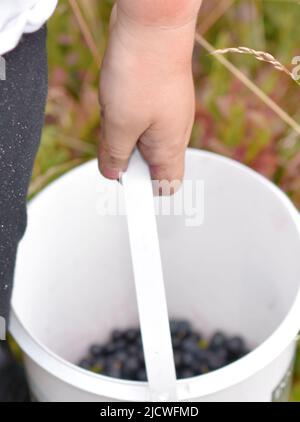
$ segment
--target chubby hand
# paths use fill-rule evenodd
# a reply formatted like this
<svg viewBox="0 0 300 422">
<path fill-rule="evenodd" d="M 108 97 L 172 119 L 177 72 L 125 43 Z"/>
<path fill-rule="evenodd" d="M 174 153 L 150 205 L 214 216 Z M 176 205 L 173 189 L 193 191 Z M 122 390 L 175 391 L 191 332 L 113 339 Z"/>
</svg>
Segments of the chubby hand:
<svg viewBox="0 0 300 422">
<path fill-rule="evenodd" d="M 138 20 L 117 4 L 112 12 L 109 40 L 101 71 L 100 86 L 100 100 L 102 112 L 102 133 L 99 148 L 99 167 L 102 174 L 109 179 L 118 179 L 120 172 L 126 171 L 131 154 L 136 146 L 150 166 L 152 180 L 182 180 L 184 169 L 184 154 L 189 140 L 194 118 L 195 103 L 191 61 L 197 12 L 181 20 L 176 18 L 172 23 L 167 25 L 163 22 Z"/>
</svg>

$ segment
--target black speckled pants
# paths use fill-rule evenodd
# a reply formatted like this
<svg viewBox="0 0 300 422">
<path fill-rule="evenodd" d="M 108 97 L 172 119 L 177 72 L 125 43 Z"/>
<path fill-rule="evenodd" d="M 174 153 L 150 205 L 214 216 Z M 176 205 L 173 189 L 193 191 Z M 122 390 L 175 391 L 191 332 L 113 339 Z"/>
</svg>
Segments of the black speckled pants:
<svg viewBox="0 0 300 422">
<path fill-rule="evenodd" d="M 44 115 L 44 110 L 47 93 L 46 29 L 44 28 L 35 33 L 25 35 L 17 47 L 11 52 L 5 55 L 6 65 L 6 80 L 0 80 L 0 316 L 8 319 L 13 279 L 15 260 L 18 244 L 26 229 L 26 198 L 34 161 L 39 144 Z"/>
</svg>

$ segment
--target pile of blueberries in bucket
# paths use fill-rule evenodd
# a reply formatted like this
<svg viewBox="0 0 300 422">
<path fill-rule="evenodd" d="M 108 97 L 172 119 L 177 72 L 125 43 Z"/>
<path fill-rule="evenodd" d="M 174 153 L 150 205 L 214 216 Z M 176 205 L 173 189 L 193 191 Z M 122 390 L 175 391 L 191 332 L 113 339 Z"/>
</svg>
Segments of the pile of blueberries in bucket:
<svg viewBox="0 0 300 422">
<path fill-rule="evenodd" d="M 219 330 L 208 340 L 202 337 L 200 333 L 194 330 L 189 322 L 185 320 L 170 320 L 170 326 L 177 377 L 178 379 L 187 378 L 207 373 L 225 366 L 233 362 L 246 355 L 249 351 L 243 338 L 239 336 L 229 337 Z M 90 347 L 88 356 L 83 359 L 79 362 L 79 366 L 84 369 L 107 376 L 128 380 L 145 381 L 147 380 L 142 342 L 140 330 L 135 328 L 124 330 L 114 330 L 111 335 L 110 340 L 104 344 L 95 344 Z"/>
</svg>

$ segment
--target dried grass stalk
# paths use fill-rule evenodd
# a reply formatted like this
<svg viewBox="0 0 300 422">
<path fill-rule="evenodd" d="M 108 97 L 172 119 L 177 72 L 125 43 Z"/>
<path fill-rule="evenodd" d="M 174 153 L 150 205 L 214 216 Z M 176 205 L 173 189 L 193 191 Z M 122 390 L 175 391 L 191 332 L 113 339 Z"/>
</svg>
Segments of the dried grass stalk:
<svg viewBox="0 0 300 422">
<path fill-rule="evenodd" d="M 221 49 L 214 50 L 211 54 L 215 55 L 218 54 L 234 53 L 251 55 L 260 61 L 266 62 L 270 64 L 276 69 L 285 73 L 290 76 L 294 81 L 295 79 L 293 73 L 291 72 L 282 64 L 269 53 L 263 51 L 259 51 L 246 47 L 239 46 L 241 47 L 237 47 Z"/>
<path fill-rule="evenodd" d="M 287 124 L 294 129 L 296 133 L 300 135 L 300 125 L 284 110 L 271 98 L 266 94 L 255 84 L 242 72 L 231 63 L 227 58 L 222 55 L 216 55 L 216 59 L 229 71 L 236 77 L 253 93 L 259 98 L 279 117 Z M 216 51 L 214 47 L 204 38 L 200 34 L 196 33 L 195 38 L 196 42 L 200 45 L 211 54 L 212 54 Z"/>
</svg>

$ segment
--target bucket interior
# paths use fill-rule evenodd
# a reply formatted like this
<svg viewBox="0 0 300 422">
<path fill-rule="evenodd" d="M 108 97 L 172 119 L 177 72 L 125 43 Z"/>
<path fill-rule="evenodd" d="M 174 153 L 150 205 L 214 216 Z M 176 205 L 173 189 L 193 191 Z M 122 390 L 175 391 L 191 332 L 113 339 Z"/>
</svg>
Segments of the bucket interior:
<svg viewBox="0 0 300 422">
<path fill-rule="evenodd" d="M 259 345 L 273 333 L 287 314 L 299 290 L 300 248 L 299 234 L 284 197 L 274 188 L 252 172 L 227 160 L 208 153 L 188 151 L 185 180 L 204 182 L 203 221 L 199 226 L 187 224 L 187 216 L 158 216 L 158 227 L 170 317 L 189 319 L 198 330 L 208 337 L 216 329 L 224 330 L 229 334 L 242 334 L 252 347 Z M 103 216 L 99 210 L 117 199 L 122 209 L 122 187 L 116 182 L 107 181 L 99 175 L 96 162 L 92 161 L 76 169 L 52 184 L 33 200 L 29 208 L 28 230 L 20 245 L 17 262 L 13 300 L 14 311 L 31 334 L 52 351 L 71 362 L 75 362 L 85 354 L 90 344 L 107 340 L 110 330 L 138 325 L 138 319 L 126 221 L 125 216 Z M 155 198 L 159 205 L 171 205 L 175 198 Z M 198 216 L 189 207 L 190 219 Z"/>
</svg>

